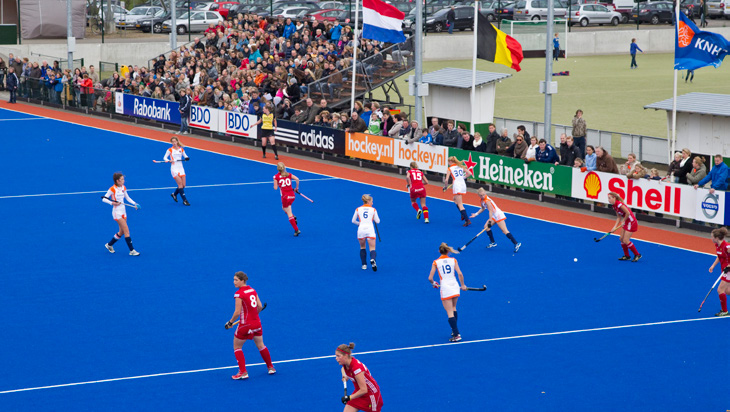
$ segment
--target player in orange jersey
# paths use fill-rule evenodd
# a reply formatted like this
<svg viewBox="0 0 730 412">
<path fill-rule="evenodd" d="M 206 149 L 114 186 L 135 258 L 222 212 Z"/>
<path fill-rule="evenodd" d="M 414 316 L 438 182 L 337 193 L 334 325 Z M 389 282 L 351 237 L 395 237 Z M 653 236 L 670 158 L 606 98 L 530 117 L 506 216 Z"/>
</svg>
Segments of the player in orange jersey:
<svg viewBox="0 0 730 412">
<path fill-rule="evenodd" d="M 477 191 L 481 202 L 481 209 L 477 212 L 472 214 L 471 218 L 476 217 L 484 211 L 488 209 L 489 217 L 484 227 L 490 239 L 490 243 L 486 248 L 492 248 L 497 246 L 492 233 L 491 226 L 495 224 L 499 227 L 509 240 L 513 241 L 515 254 L 520 249 L 521 245 L 510 232 L 505 224 L 506 216 L 491 198 L 489 198 L 485 189 L 480 187 Z"/>
<path fill-rule="evenodd" d="M 458 330 L 457 321 L 458 317 L 456 307 L 458 299 L 460 295 L 460 290 L 466 290 L 467 288 L 464 282 L 464 278 L 462 273 L 455 258 L 449 257 L 449 253 L 457 253 L 459 252 L 450 247 L 446 243 L 442 243 L 439 247 L 440 257 L 433 262 L 428 279 L 431 284 L 434 288 L 439 288 L 442 302 L 444 308 L 447 313 L 449 324 L 452 330 L 452 336 L 449 340 L 456 343 L 462 339 Z M 434 274 L 438 272 L 441 283 L 434 281 Z M 455 274 L 459 275 L 459 281 L 456 280 Z"/>
<path fill-rule="evenodd" d="M 103 202 L 113 205 L 112 215 L 114 220 L 118 223 L 119 230 L 105 246 L 110 253 L 115 253 L 113 244 L 124 236 L 130 251 L 129 254 L 132 256 L 138 256 L 139 252 L 134 249 L 126 219 L 126 210 L 124 200 L 128 200 L 135 209 L 139 209 L 142 207 L 132 200 L 128 195 L 126 187 L 124 186 L 125 178 L 121 171 L 113 174 L 114 185 L 110 188 L 102 198 Z"/>
</svg>

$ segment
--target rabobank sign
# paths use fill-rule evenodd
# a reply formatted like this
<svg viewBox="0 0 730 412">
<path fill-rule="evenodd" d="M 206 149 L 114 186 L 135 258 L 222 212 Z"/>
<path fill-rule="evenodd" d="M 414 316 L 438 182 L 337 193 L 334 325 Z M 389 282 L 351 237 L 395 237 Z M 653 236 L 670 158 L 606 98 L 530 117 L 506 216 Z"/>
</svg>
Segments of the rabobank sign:
<svg viewBox="0 0 730 412">
<path fill-rule="evenodd" d="M 180 124 L 179 103 L 126 94 L 123 101 L 125 115 L 159 121 L 169 123 Z"/>
</svg>

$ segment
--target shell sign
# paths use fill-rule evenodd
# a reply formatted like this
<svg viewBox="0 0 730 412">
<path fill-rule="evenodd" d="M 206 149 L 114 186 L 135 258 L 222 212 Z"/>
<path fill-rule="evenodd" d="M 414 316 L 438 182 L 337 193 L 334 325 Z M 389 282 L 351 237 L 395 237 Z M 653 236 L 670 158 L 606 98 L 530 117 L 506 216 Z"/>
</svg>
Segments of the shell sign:
<svg viewBox="0 0 730 412">
<path fill-rule="evenodd" d="M 586 176 L 583 183 L 583 187 L 585 191 L 587 198 L 592 199 L 597 199 L 599 194 L 602 190 L 602 186 L 600 178 L 595 172 L 589 172 Z"/>
</svg>

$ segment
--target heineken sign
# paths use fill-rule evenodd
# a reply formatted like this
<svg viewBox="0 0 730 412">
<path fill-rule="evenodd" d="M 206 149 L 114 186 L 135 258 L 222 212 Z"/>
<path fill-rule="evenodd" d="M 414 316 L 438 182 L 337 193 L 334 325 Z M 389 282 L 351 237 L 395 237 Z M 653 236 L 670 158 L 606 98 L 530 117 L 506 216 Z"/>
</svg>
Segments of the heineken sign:
<svg viewBox="0 0 730 412">
<path fill-rule="evenodd" d="M 535 161 L 528 163 L 520 159 L 478 152 L 449 148 L 449 156 L 454 156 L 458 159 L 464 161 L 465 165 L 471 170 L 476 180 L 548 193 L 570 196 L 572 188 L 572 169 L 565 166 L 559 166 Z"/>
</svg>

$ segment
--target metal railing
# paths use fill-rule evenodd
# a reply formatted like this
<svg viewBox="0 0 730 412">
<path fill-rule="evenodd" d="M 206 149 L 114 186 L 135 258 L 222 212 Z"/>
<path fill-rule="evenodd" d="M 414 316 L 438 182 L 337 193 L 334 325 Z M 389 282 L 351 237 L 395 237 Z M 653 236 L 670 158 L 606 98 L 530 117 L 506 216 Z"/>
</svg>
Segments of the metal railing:
<svg viewBox="0 0 730 412">
<path fill-rule="evenodd" d="M 639 161 L 664 164 L 668 164 L 668 157 L 667 140 L 662 138 L 630 133 L 609 131 L 594 129 L 586 129 L 587 145 L 602 146 L 612 157 L 625 158 L 631 153 L 636 154 Z M 538 122 L 494 117 L 494 123 L 498 130 L 505 128 L 511 131 L 516 131 L 518 125 L 524 125 L 527 131 L 533 136 L 544 137 L 544 122 Z M 561 134 L 572 135 L 572 126 L 567 125 L 553 124 L 554 136 L 548 141 L 554 145 L 559 145 L 559 138 Z"/>
<path fill-rule="evenodd" d="M 391 80 L 396 78 L 409 71 L 415 67 L 413 37 L 408 37 L 405 42 L 392 45 L 375 55 L 357 61 L 355 69 L 355 94 L 360 95 L 368 92 Z M 320 97 L 328 98 L 334 102 L 340 102 L 350 99 L 352 90 L 352 68 L 351 66 L 305 85 L 307 93 L 312 98 Z M 294 104 L 294 106 L 305 104 L 306 96 Z"/>
</svg>

